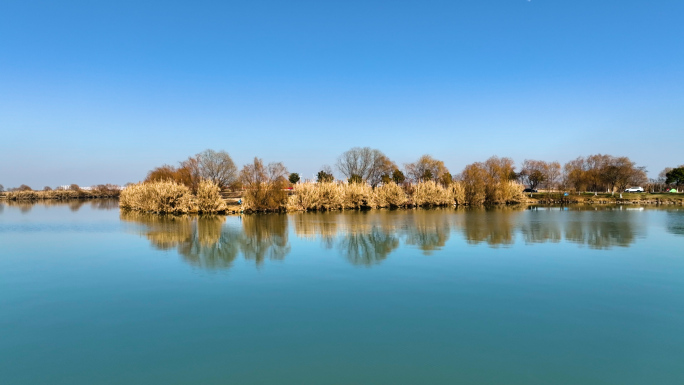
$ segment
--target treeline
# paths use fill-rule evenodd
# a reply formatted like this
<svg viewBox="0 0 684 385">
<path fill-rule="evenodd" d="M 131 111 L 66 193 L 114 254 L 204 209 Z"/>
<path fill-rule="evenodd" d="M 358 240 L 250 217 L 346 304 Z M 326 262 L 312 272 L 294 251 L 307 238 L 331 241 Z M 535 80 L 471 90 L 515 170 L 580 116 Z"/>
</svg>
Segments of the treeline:
<svg viewBox="0 0 684 385">
<path fill-rule="evenodd" d="M 522 187 L 517 180 L 512 161 L 506 158 L 493 157 L 484 162 L 470 165 L 458 179 L 453 178 L 443 162 L 426 155 L 413 163 L 405 165 L 406 174 L 378 150 L 366 148 L 352 148 L 339 158 L 337 168 L 345 176 L 345 180 L 335 180 L 332 169 L 325 167 L 318 173 L 318 180 L 300 183 L 299 174 L 289 172 L 281 162 L 266 164 L 258 157 L 238 171 L 229 155 L 223 151 L 207 150 L 179 163 L 179 166 L 164 165 L 150 171 L 143 183 L 129 187 L 122 194 L 121 207 L 147 212 L 168 213 L 205 212 L 197 208 L 192 202 L 198 201 L 201 190 L 196 187 L 209 180 L 216 189 L 242 190 L 242 209 L 246 211 L 292 211 L 362 209 L 408 207 L 431 207 L 461 205 L 504 204 L 523 202 Z M 206 212 L 221 212 L 220 208 Z"/>
<path fill-rule="evenodd" d="M 167 186 L 162 188 L 155 184 L 163 182 L 186 188 L 191 200 L 199 193 L 198 186 L 204 181 L 209 181 L 220 190 L 243 191 L 242 209 L 249 211 L 319 210 L 357 209 L 362 208 L 509 204 L 523 201 L 523 188 L 544 189 L 551 191 L 568 191 L 617 192 L 631 186 L 656 186 L 648 181 L 645 168 L 637 165 L 628 158 L 601 154 L 578 158 L 561 166 L 559 162 L 548 162 L 540 160 L 525 160 L 518 172 L 512 159 L 492 157 L 483 162 L 470 163 L 459 174 L 452 174 L 443 162 L 427 154 L 401 168 L 378 149 L 356 147 L 349 150 L 338 157 L 335 167 L 341 178 L 337 179 L 331 166 L 323 166 L 317 174 L 315 181 L 302 181 L 298 174 L 289 172 L 281 162 L 266 165 L 258 157 L 238 171 L 230 155 L 224 151 L 206 150 L 181 162 L 178 166 L 164 165 L 150 171 L 138 190 L 140 194 L 145 185 L 157 190 L 174 190 Z M 176 212 L 168 203 L 161 209 L 143 205 L 141 211 L 164 212 Z M 684 181 L 676 178 L 679 168 L 667 170 L 673 177 L 662 182 L 681 185 Z"/>
</svg>

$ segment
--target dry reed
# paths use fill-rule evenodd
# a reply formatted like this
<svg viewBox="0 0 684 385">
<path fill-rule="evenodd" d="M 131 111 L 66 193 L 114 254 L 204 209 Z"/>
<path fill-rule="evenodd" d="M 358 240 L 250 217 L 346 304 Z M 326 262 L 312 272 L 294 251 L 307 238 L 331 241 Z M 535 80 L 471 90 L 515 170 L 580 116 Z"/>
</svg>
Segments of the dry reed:
<svg viewBox="0 0 684 385">
<path fill-rule="evenodd" d="M 293 193 L 288 199 L 287 206 L 287 211 L 303 211 L 314 210 L 318 208 L 319 196 L 317 185 L 313 183 L 299 183 L 294 186 Z"/>
<path fill-rule="evenodd" d="M 196 210 L 201 213 L 215 213 L 224 212 L 227 210 L 227 206 L 220 194 L 220 189 L 218 185 L 212 181 L 204 179 L 199 183 L 195 199 L 196 203 Z"/>
<path fill-rule="evenodd" d="M 458 181 L 451 184 L 448 188 L 450 192 L 454 204 L 459 205 L 466 205 L 465 190 L 463 183 Z"/>
<path fill-rule="evenodd" d="M 433 181 L 418 182 L 414 187 L 414 191 L 411 197 L 412 204 L 416 206 L 440 206 L 453 205 L 454 201 L 451 194 L 451 190 L 445 188 L 439 184 Z"/>
<path fill-rule="evenodd" d="M 378 187 L 374 191 L 374 199 L 376 207 L 387 208 L 385 207 L 393 208 L 405 206 L 408 201 L 408 198 L 403 188 L 395 183 L 391 182 Z"/>
<path fill-rule="evenodd" d="M 343 196 L 342 199 L 342 204 L 344 209 L 374 208 L 375 206 L 373 190 L 371 186 L 365 183 L 351 183 L 353 184 L 342 185 Z"/>
<path fill-rule="evenodd" d="M 136 184 L 127 187 L 120 195 L 119 206 L 123 209 L 133 210 L 150 213 L 165 214 L 176 214 L 199 213 L 210 214 L 227 212 L 227 206 L 221 197 L 218 185 L 210 180 L 204 180 L 199 183 L 196 196 L 191 193 L 189 188 L 173 181 L 162 181 Z"/>
<path fill-rule="evenodd" d="M 152 213 L 163 214 L 184 214 L 197 211 L 194 198 L 187 187 L 176 183 L 172 181 L 161 181 L 149 183 L 141 183 L 129 186 L 121 193 L 120 200 L 120 207 L 124 209 L 128 209 Z"/>
</svg>

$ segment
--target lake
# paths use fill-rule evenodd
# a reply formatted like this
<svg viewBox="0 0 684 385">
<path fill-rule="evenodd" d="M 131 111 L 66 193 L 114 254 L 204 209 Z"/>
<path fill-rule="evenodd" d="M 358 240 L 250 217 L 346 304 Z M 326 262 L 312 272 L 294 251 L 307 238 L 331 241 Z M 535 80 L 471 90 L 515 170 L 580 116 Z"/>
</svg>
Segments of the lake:
<svg viewBox="0 0 684 385">
<path fill-rule="evenodd" d="M 59 204 L 0 204 L 0 384 L 427 384 L 684 384 L 684 209 L 595 207 L 408 210 L 197 217 L 167 217 L 120 212 L 115 200 Z"/>
</svg>

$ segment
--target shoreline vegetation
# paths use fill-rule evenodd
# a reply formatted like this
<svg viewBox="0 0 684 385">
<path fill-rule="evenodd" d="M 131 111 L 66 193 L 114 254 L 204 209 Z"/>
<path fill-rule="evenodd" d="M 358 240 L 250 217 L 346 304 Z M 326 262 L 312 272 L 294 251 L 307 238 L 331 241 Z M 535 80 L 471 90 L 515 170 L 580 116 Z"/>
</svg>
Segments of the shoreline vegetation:
<svg viewBox="0 0 684 385">
<path fill-rule="evenodd" d="M 332 167 L 324 165 L 313 180 L 302 181 L 298 173 L 292 173 L 280 162 L 265 164 L 262 159 L 256 157 L 239 172 L 228 152 L 207 150 L 179 163 L 178 167 L 166 165 L 150 170 L 145 181 L 122 191 L 121 208 L 163 214 L 246 212 L 280 212 L 358 210 L 391 208 L 512 205 L 530 203 L 568 204 L 575 203 L 606 203 L 651 202 L 659 204 L 682 203 L 682 199 L 658 197 L 651 201 L 618 193 L 628 187 L 645 185 L 649 191 L 663 191 L 667 187 L 684 185 L 684 167 L 663 170 L 657 181 L 648 181 L 644 167 L 639 167 L 628 158 L 601 154 L 577 158 L 561 167 L 560 163 L 526 159 L 520 170 L 516 171 L 513 159 L 494 156 L 485 161 L 468 164 L 460 174 L 451 174 L 443 162 L 428 155 L 421 156 L 416 162 L 405 164 L 402 170 L 382 152 L 376 149 L 355 147 L 338 156 L 336 168 L 342 179 L 336 179 Z M 232 205 L 210 202 L 209 195 L 214 197 L 226 191 L 240 192 Z M 550 192 L 543 196 L 523 193 L 526 188 L 534 192 L 540 187 Z M 582 191 L 593 191 L 593 196 L 583 196 Z M 599 196 L 599 192 L 609 192 L 611 197 Z M 207 196 L 207 189 L 214 191 Z"/>
<path fill-rule="evenodd" d="M 287 212 L 310 211 L 365 210 L 383 208 L 442 207 L 472 205 L 473 199 L 480 199 L 479 195 L 468 197 L 460 183 L 453 183 L 446 188 L 433 181 L 420 182 L 414 185 L 400 186 L 393 182 L 373 188 L 365 183 L 309 182 L 296 184 L 292 190 L 275 189 L 267 184 L 259 184 L 244 192 L 242 205 L 228 205 L 220 195 L 218 186 L 210 181 L 203 181 L 196 196 L 186 187 L 171 181 L 142 183 L 131 186 L 122 191 L 119 204 L 122 209 L 161 214 L 176 214 L 199 213 L 208 214 L 238 212 Z M 525 202 L 521 186 L 514 182 L 507 182 L 496 186 L 492 191 L 496 196 L 498 204 L 516 204 Z"/>
<path fill-rule="evenodd" d="M 339 156 L 335 167 L 341 178 L 335 177 L 332 167 L 323 165 L 313 180 L 301 180 L 299 173 L 290 173 L 280 161 L 267 164 L 257 157 L 239 171 L 226 151 L 206 150 L 181 162 L 178 166 L 164 165 L 151 170 L 144 181 L 121 188 L 109 184 L 82 189 L 75 185 L 35 192 L 25 184 L 5 194 L 4 199 L 20 201 L 119 198 L 121 209 L 160 214 L 324 211 L 399 208 L 536 204 L 682 204 L 684 200 L 678 193 L 684 185 L 684 165 L 663 170 L 657 179 L 647 179 L 645 168 L 637 165 L 628 158 L 601 154 L 578 158 L 561 166 L 559 162 L 525 160 L 518 172 L 512 159 L 493 156 L 485 161 L 469 164 L 458 174 L 451 174 L 443 162 L 426 154 L 401 169 L 383 153 L 376 149 L 355 147 Z M 625 188 L 638 186 L 643 193 L 626 193 Z"/>
<path fill-rule="evenodd" d="M 375 188 L 362 184 L 347 184 L 332 182 L 313 183 L 309 182 L 295 185 L 292 191 L 281 191 L 285 199 L 267 209 L 252 197 L 258 192 L 247 192 L 242 195 L 243 205 L 225 201 L 220 195 L 218 187 L 210 182 L 206 182 L 206 186 L 200 196 L 196 196 L 183 186 L 170 182 L 160 182 L 140 183 L 121 192 L 120 207 L 125 210 L 159 214 L 216 214 L 274 212 L 339 211 L 352 210 L 430 208 L 445 207 L 478 207 L 482 206 L 598 204 L 605 205 L 684 205 L 684 197 L 661 194 L 637 193 L 618 195 L 586 193 L 566 196 L 562 193 L 536 193 L 531 196 L 522 193 L 522 188 L 518 183 L 512 182 L 498 186 L 494 190 L 498 200 L 482 202 L 476 197 L 466 198 L 464 189 L 460 182 L 454 182 L 447 189 L 431 180 L 410 186 L 408 194 L 405 188 L 392 182 Z"/>
<path fill-rule="evenodd" d="M 100 185 L 88 190 L 82 189 L 74 185 L 74 187 L 67 189 L 47 189 L 39 191 L 35 191 L 28 188 L 17 189 L 13 191 L 8 191 L 0 194 L 1 197 L 9 201 L 25 201 L 48 200 L 65 200 L 88 199 L 105 199 L 118 198 L 122 189 L 117 186 L 111 185 Z"/>
</svg>

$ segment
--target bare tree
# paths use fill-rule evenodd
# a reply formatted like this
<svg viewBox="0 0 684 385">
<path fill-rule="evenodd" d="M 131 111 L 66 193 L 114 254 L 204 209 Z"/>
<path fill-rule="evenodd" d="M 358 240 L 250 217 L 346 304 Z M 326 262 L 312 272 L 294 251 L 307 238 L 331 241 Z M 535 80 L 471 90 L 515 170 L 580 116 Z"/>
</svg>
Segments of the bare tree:
<svg viewBox="0 0 684 385">
<path fill-rule="evenodd" d="M 543 186 L 548 189 L 553 189 L 558 181 L 561 173 L 561 165 L 557 162 L 547 162 L 539 160 L 526 160 L 524 162 L 519 176 L 522 182 L 531 189 L 536 189 Z"/>
<path fill-rule="evenodd" d="M 168 180 L 175 181 L 176 179 L 176 175 L 177 171 L 176 167 L 166 164 L 155 168 L 148 172 L 145 182 L 170 181 Z"/>
<path fill-rule="evenodd" d="M 516 179 L 516 174 L 514 168 L 514 163 L 512 159 L 506 157 L 500 158 L 496 156 L 492 156 L 484 162 L 484 165 L 492 179 L 497 182 L 507 182 Z"/>
<path fill-rule="evenodd" d="M 405 164 L 406 173 L 409 180 L 416 182 L 428 180 L 441 180 L 444 174 L 449 173 L 449 171 L 444 164 L 444 162 L 433 158 L 428 154 L 422 156 L 414 163 Z"/>
<path fill-rule="evenodd" d="M 609 155 L 598 154 L 585 157 L 580 157 L 575 160 L 568 162 L 564 167 L 564 179 L 578 191 L 584 191 L 588 190 L 593 192 L 606 191 L 615 192 L 616 190 L 621 190 L 631 185 L 636 186 L 648 183 L 645 167 L 639 167 L 627 157 L 617 157 Z"/>
<path fill-rule="evenodd" d="M 358 176 L 363 180 L 374 186 L 378 185 L 382 180 L 382 176 L 386 174 L 389 175 L 397 168 L 393 162 L 379 150 L 366 147 L 355 147 L 345 152 L 339 157 L 336 165 L 339 171 L 347 178 L 352 178 L 352 176 Z"/>
<path fill-rule="evenodd" d="M 386 156 L 378 151 L 374 159 L 373 165 L 370 171 L 366 180 L 370 185 L 374 187 L 381 183 L 383 179 L 383 176 L 387 176 L 392 175 L 394 171 L 398 170 L 397 165 Z"/>
<path fill-rule="evenodd" d="M 561 172 L 562 168 L 559 162 L 555 161 L 555 162 L 548 163 L 547 175 L 547 179 L 545 185 L 546 188 L 550 190 L 554 190 L 560 182 Z"/>
<path fill-rule="evenodd" d="M 240 180 L 248 190 L 245 193 L 245 203 L 251 210 L 260 211 L 280 210 L 284 205 L 287 198 L 287 194 L 283 190 L 287 183 L 287 179 L 288 171 L 282 163 L 271 163 L 267 166 L 264 166 L 263 161 L 255 156 L 253 163 L 245 165 L 240 173 Z"/>
<path fill-rule="evenodd" d="M 545 161 L 537 160 L 530 160 L 526 159 L 523 164 L 520 174 L 520 179 L 521 177 L 523 183 L 531 189 L 536 189 L 543 183 L 547 181 L 548 175 L 547 170 L 548 166 Z"/>
<path fill-rule="evenodd" d="M 280 183 L 285 184 L 287 181 L 288 172 L 285 166 L 281 162 L 271 163 L 265 166 L 262 159 L 255 157 L 253 163 L 245 165 L 240 173 L 240 179 L 243 184 L 248 186 L 263 183 Z"/>
<path fill-rule="evenodd" d="M 642 167 L 634 167 L 630 173 L 626 181 L 626 184 L 620 186 L 621 190 L 624 190 L 628 186 L 639 186 L 644 185 L 648 183 L 647 171 L 645 167 L 641 166 Z"/>
<path fill-rule="evenodd" d="M 665 181 L 667 178 L 667 173 L 669 173 L 673 168 L 671 167 L 667 167 L 661 171 L 658 176 L 658 181 L 661 181 L 661 183 L 665 183 Z"/>
<path fill-rule="evenodd" d="M 223 151 L 218 152 L 208 149 L 196 155 L 197 161 L 197 169 L 200 177 L 204 179 L 208 179 L 212 181 L 222 188 L 227 186 L 236 181 L 238 175 L 237 173 L 237 169 L 232 159 L 227 152 Z"/>
</svg>

